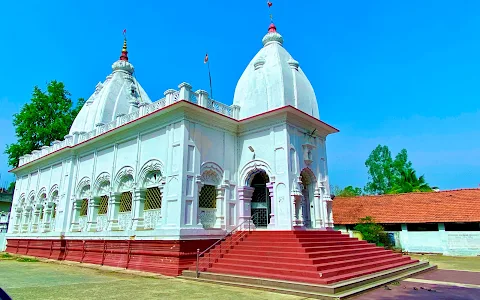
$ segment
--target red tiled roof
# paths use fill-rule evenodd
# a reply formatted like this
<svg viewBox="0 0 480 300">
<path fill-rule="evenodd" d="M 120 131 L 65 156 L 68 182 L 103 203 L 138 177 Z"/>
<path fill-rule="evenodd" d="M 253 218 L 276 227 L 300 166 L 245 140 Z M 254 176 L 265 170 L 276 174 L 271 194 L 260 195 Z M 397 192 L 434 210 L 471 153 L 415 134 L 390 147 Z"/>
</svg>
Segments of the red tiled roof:
<svg viewBox="0 0 480 300">
<path fill-rule="evenodd" d="M 358 220 L 367 216 L 372 216 L 377 223 L 415 223 L 438 222 L 480 222 L 480 188 L 474 189 L 463 189 L 424 193 L 411 193 L 388 195 L 349 197 L 335 197 L 333 201 L 333 216 L 335 224 L 353 224 L 358 223 Z"/>
</svg>

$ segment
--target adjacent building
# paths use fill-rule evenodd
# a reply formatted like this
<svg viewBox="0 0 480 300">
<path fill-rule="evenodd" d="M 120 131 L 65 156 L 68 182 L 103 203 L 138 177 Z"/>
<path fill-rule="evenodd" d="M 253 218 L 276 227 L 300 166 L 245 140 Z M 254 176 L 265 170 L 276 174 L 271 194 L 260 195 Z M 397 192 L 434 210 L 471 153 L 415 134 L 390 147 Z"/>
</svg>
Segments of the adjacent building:
<svg viewBox="0 0 480 300">
<path fill-rule="evenodd" d="M 333 203 L 333 212 L 335 223 L 335 228 L 344 231 L 351 231 L 361 218 L 368 216 L 373 217 L 374 221 L 384 226 L 385 230 L 392 235 L 395 246 L 407 252 L 432 253 L 440 253 L 446 255 L 480 255 L 480 189 L 460 189 L 426 193 L 412 193 L 389 195 L 350 197 L 335 197 Z"/>
</svg>

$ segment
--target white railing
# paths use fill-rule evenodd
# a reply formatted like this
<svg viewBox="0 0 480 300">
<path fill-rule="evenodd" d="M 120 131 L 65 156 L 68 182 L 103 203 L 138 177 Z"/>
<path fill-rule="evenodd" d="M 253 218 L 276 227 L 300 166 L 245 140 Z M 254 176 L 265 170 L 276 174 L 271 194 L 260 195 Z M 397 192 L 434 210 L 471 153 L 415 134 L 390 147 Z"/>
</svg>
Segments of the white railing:
<svg viewBox="0 0 480 300">
<path fill-rule="evenodd" d="M 216 100 L 209 99 L 208 101 L 207 108 L 214 111 L 227 116 L 232 117 L 233 117 L 232 110 L 232 108 L 220 102 L 214 101 Z"/>
<path fill-rule="evenodd" d="M 132 213 L 130 212 L 125 212 L 123 213 L 119 213 L 118 218 L 119 226 L 121 230 L 131 230 L 132 228 Z"/>
<path fill-rule="evenodd" d="M 155 229 L 158 224 L 160 224 L 161 220 L 161 209 L 155 209 L 151 210 L 148 210 L 144 211 L 144 228 L 147 229 Z"/>
<path fill-rule="evenodd" d="M 215 226 L 216 218 L 216 209 L 214 208 L 199 208 L 199 218 L 201 223 L 205 229 L 208 228 L 212 228 Z"/>
<path fill-rule="evenodd" d="M 238 119 L 238 112 L 240 108 L 237 106 L 229 106 L 209 98 L 207 92 L 200 90 L 196 92 L 191 91 L 191 87 L 185 83 L 181 83 L 179 91 L 173 90 L 168 90 L 164 93 L 166 97 L 159 100 L 148 105 L 141 106 L 135 111 L 129 114 L 118 116 L 116 120 L 98 126 L 93 130 L 88 132 L 76 133 L 73 135 L 67 135 L 63 141 L 54 141 L 51 146 L 43 146 L 41 150 L 35 150 L 30 154 L 20 157 L 18 166 L 21 166 L 39 158 L 66 147 L 72 146 L 89 140 L 125 124 L 131 122 L 181 100 L 185 100 L 195 104 L 232 118 Z"/>
<path fill-rule="evenodd" d="M 108 224 L 108 220 L 107 215 L 98 215 L 97 218 L 97 226 L 96 224 L 97 231 L 106 231 L 107 229 Z"/>
<path fill-rule="evenodd" d="M 80 216 L 79 219 L 79 225 L 80 231 L 86 231 L 87 229 L 88 216 Z"/>
</svg>

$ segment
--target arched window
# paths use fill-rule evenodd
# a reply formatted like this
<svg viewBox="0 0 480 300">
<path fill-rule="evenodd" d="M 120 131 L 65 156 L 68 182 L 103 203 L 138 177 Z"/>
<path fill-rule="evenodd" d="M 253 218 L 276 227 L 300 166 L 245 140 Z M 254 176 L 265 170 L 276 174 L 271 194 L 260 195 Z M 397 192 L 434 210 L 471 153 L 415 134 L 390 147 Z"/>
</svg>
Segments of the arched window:
<svg viewBox="0 0 480 300">
<path fill-rule="evenodd" d="M 106 195 L 104 195 L 100 197 L 99 206 L 98 214 L 100 215 L 104 215 L 107 214 L 108 208 L 108 203 L 109 197 Z"/>
<path fill-rule="evenodd" d="M 217 191 L 215 186 L 211 185 L 204 185 L 201 189 L 199 197 L 199 207 L 202 208 L 216 208 L 216 203 Z"/>
<path fill-rule="evenodd" d="M 81 205 L 80 212 L 80 216 L 86 216 L 88 212 L 88 199 L 83 199 Z"/>
<path fill-rule="evenodd" d="M 124 192 L 121 194 L 120 201 L 120 209 L 119 211 L 120 213 L 125 212 L 130 212 L 132 208 L 132 192 Z"/>
<path fill-rule="evenodd" d="M 156 187 L 151 187 L 153 188 L 147 188 L 145 195 L 145 199 L 144 210 L 148 210 L 161 209 L 162 203 L 162 197 L 161 193 L 160 188 Z"/>
</svg>

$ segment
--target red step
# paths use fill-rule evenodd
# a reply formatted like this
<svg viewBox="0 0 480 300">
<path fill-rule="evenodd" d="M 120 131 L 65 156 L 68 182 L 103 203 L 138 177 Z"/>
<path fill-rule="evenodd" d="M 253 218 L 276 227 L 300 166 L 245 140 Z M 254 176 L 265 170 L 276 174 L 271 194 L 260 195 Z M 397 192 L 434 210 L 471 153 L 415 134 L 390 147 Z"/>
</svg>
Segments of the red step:
<svg viewBox="0 0 480 300">
<path fill-rule="evenodd" d="M 203 271 L 259 277 L 311 283 L 332 283 L 416 262 L 407 257 L 348 236 L 335 231 L 253 231 L 245 235 L 233 243 L 223 242 L 210 251 L 211 258 L 209 263 L 206 257 L 201 257 L 200 264 Z M 191 266 L 191 270 L 195 270 L 195 266 Z"/>
</svg>

